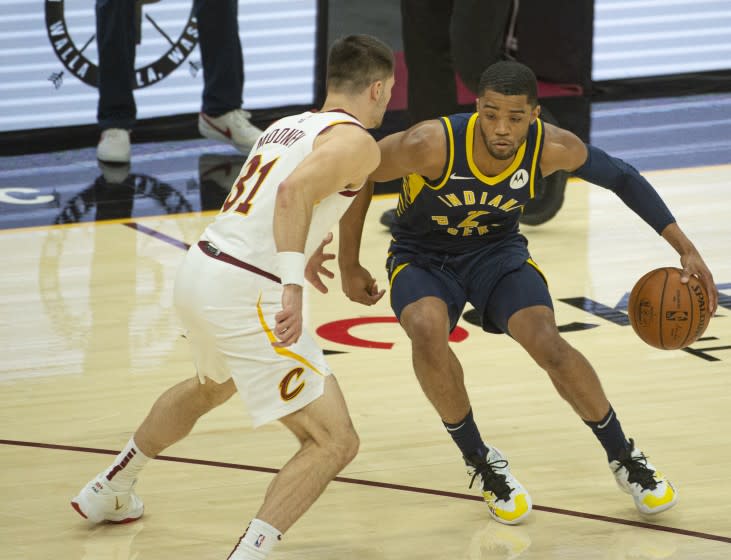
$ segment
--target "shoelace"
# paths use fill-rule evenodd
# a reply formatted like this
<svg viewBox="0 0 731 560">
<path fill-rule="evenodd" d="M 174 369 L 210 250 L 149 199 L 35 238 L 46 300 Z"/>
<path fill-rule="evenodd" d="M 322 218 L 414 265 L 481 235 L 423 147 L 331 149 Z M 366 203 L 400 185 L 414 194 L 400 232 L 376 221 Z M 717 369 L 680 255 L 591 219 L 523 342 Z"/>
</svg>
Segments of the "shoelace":
<svg viewBox="0 0 731 560">
<path fill-rule="evenodd" d="M 628 482 L 639 484 L 645 490 L 654 490 L 657 486 L 657 481 L 655 478 L 655 471 L 651 469 L 647 466 L 647 457 L 642 453 L 636 457 L 631 456 L 634 449 L 634 441 L 630 438 L 630 447 L 628 451 L 628 457 L 619 459 L 619 465 L 615 470 L 615 472 L 624 467 L 628 472 Z"/>
<path fill-rule="evenodd" d="M 506 476 L 498 473 L 493 469 L 501 469 L 508 466 L 508 461 L 503 459 L 490 462 L 485 462 L 471 465 L 474 469 L 473 475 L 468 488 L 472 488 L 474 482 L 478 475 L 482 475 L 483 489 L 491 492 L 496 496 L 498 500 L 509 501 L 512 489 L 506 481 Z"/>
</svg>

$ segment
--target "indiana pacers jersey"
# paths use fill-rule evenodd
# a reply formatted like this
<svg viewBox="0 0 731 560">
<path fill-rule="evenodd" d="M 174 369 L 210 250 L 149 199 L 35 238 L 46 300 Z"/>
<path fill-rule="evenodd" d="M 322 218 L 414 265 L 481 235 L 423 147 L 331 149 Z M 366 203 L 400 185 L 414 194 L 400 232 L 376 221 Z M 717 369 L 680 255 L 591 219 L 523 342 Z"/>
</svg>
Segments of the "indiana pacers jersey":
<svg viewBox="0 0 731 560">
<path fill-rule="evenodd" d="M 338 124 L 351 124 L 363 126 L 356 118 L 344 112 L 330 111 L 326 112 L 308 112 L 279 119 L 263 132 L 252 149 L 219 214 L 203 233 L 201 239 L 211 242 L 221 251 L 238 259 L 277 275 L 276 252 L 273 230 L 273 219 L 276 195 L 279 184 L 312 152 L 315 139 L 325 130 Z M 346 211 L 358 190 L 344 190 L 332 194 L 320 201 L 314 209 L 305 247 L 305 255 L 308 259 L 327 233 Z"/>
<path fill-rule="evenodd" d="M 492 177 L 481 174 L 473 158 L 473 142 L 478 131 L 478 113 L 468 114 L 456 114 L 441 118 L 447 140 L 447 163 L 441 176 L 435 182 L 415 173 L 404 178 L 396 212 L 396 219 L 391 231 L 394 239 L 392 249 L 414 251 L 426 250 L 459 253 L 471 251 L 518 231 L 520 215 L 524 206 L 535 195 L 535 183 L 540 177 L 539 163 L 542 151 L 544 135 L 543 123 L 538 119 L 530 126 L 526 140 L 519 148 L 512 163 L 499 175 Z"/>
</svg>

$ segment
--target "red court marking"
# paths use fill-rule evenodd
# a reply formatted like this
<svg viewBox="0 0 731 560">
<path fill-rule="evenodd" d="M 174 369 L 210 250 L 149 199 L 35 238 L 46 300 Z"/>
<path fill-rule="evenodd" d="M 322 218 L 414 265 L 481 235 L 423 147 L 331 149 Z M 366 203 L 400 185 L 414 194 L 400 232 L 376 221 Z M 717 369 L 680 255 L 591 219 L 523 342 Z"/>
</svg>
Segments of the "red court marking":
<svg viewBox="0 0 731 560">
<path fill-rule="evenodd" d="M 398 323 L 398 319 L 394 316 L 379 316 L 377 317 L 363 317 L 337 320 L 321 325 L 316 329 L 316 333 L 324 339 L 340 344 L 366 348 L 385 349 L 389 349 L 393 347 L 393 343 L 389 342 L 380 342 L 359 338 L 349 333 L 350 329 L 360 325 L 376 323 Z M 466 330 L 460 327 L 456 327 L 449 337 L 449 342 L 461 342 L 467 338 L 469 334 Z"/>
<path fill-rule="evenodd" d="M 648 529 L 731 544 L 731 537 L 693 531 L 677 528 L 630 520 L 538 505 L 533 504 L 533 509 L 544 512 Z M 335 477 L 335 481 L 339 482 L 394 490 L 474 501 L 482 501 L 482 497 L 471 495 L 419 487 L 380 482 L 344 477 Z M 274 468 L 178 457 L 159 455 L 156 460 L 250 471 L 276 474 L 280 470 Z M 117 455 L 119 451 L 85 447 L 0 439 L 0 444 L 7 445 L 69 451 L 113 455 Z"/>
</svg>

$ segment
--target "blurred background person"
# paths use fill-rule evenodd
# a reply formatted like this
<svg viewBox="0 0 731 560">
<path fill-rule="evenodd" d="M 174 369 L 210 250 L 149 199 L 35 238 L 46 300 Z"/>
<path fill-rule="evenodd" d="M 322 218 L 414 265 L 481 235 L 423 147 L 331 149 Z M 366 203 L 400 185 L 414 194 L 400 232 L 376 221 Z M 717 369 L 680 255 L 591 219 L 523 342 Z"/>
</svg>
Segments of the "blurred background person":
<svg viewBox="0 0 731 560">
<path fill-rule="evenodd" d="M 229 143 L 242 152 L 247 152 L 262 132 L 250 122 L 251 114 L 241 109 L 244 79 L 243 55 L 238 32 L 238 0 L 193 0 L 193 14 L 197 21 L 204 84 L 201 110 L 198 121 L 198 130 L 204 137 Z M 99 96 L 97 118 L 102 133 L 97 148 L 97 157 L 101 162 L 118 163 L 130 162 L 131 157 L 130 131 L 135 127 L 136 107 L 133 91 L 135 84 L 135 48 L 141 39 L 141 7 L 159 0 L 96 0 L 96 31 L 99 73 L 98 82 Z"/>
</svg>

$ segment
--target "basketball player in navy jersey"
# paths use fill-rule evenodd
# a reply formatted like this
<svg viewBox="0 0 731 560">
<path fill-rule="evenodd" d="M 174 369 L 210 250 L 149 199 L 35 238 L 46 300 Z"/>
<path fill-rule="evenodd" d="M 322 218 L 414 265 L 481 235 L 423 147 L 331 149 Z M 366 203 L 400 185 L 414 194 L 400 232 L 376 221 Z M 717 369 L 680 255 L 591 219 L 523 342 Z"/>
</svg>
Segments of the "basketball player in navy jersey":
<svg viewBox="0 0 731 560">
<path fill-rule="evenodd" d="M 708 291 L 710 312 L 716 309 L 718 294 L 709 268 L 651 185 L 631 166 L 582 141 L 572 133 L 541 121 L 535 76 L 529 68 L 516 62 L 497 62 L 481 75 L 475 114 L 457 114 L 424 122 L 380 140 L 381 163 L 370 178 L 375 182 L 404 177 L 387 265 L 393 310 L 410 339 L 416 377 L 463 455 L 472 475 L 472 484 L 479 475 L 490 514 L 500 523 L 515 524 L 526 518 L 532 507 L 531 497 L 510 471 L 507 459 L 499 450 L 483 441 L 476 425 L 463 379 L 462 367 L 447 341 L 468 301 L 478 310 L 485 332 L 510 334 L 548 374 L 558 392 L 591 429 L 607 453 L 609 465 L 621 489 L 632 495 L 637 509 L 644 514 L 660 513 L 677 502 L 677 492 L 626 436 L 591 364 L 560 336 L 545 279 L 528 252 L 526 239 L 518 232 L 521 209 L 533 196 L 536 179 L 564 169 L 589 182 L 611 189 L 679 253 L 685 283 L 691 274 L 699 277 Z M 351 299 L 365 302 L 373 280 L 359 272 L 357 249 L 370 197 L 361 195 L 349 214 L 347 227 L 341 226 L 340 265 L 344 291 Z"/>
</svg>

